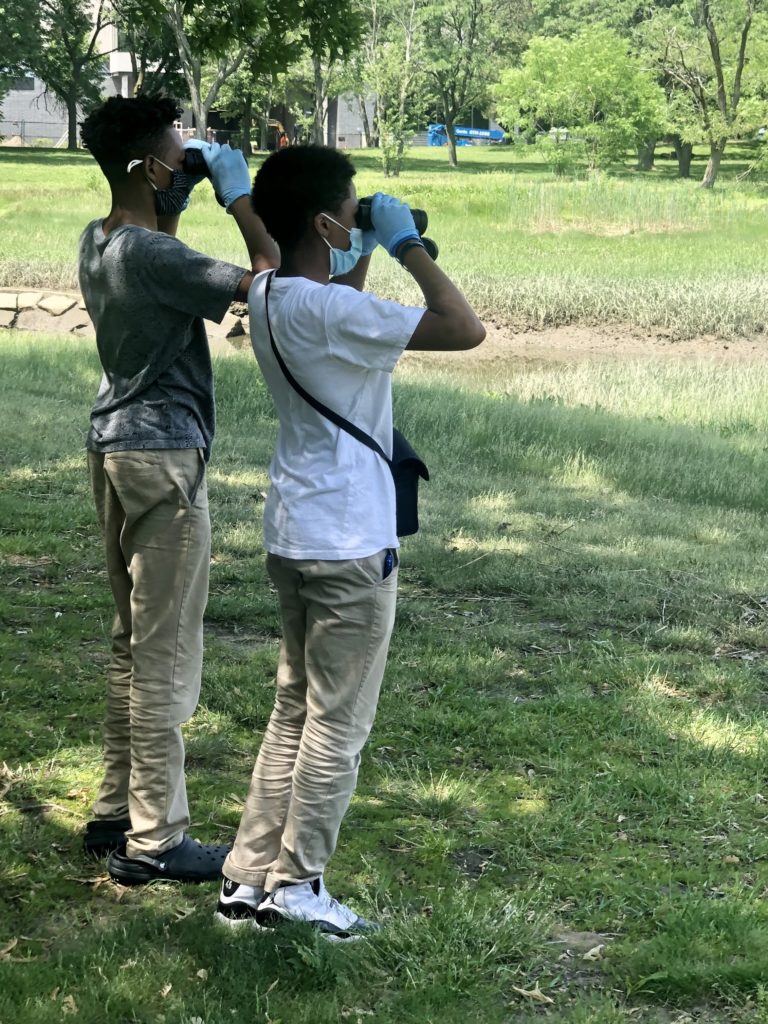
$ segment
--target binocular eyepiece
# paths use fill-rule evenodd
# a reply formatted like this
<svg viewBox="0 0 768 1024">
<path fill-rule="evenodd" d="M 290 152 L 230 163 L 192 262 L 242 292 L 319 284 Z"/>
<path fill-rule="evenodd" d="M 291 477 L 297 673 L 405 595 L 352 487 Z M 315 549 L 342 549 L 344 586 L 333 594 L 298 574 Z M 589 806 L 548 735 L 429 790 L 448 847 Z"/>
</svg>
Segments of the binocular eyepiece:
<svg viewBox="0 0 768 1024">
<path fill-rule="evenodd" d="M 195 148 L 185 149 L 184 159 L 182 165 L 182 172 L 190 176 L 197 177 L 203 176 L 212 179 L 211 171 L 200 149 Z M 215 197 L 220 206 L 224 206 L 223 199 L 215 192 Z"/>
<path fill-rule="evenodd" d="M 425 211 L 417 208 L 412 208 L 411 212 L 415 225 L 425 249 L 432 259 L 436 261 L 439 251 L 437 244 L 429 238 L 423 236 L 428 227 L 428 216 Z M 364 231 L 371 230 L 373 225 L 371 212 L 372 208 L 373 196 L 368 196 L 360 199 L 356 216 L 356 226 Z"/>
<path fill-rule="evenodd" d="M 185 149 L 184 161 L 181 168 L 184 173 L 190 176 L 198 177 L 202 175 L 210 179 L 211 177 L 211 172 L 201 150 L 194 148 Z"/>
</svg>

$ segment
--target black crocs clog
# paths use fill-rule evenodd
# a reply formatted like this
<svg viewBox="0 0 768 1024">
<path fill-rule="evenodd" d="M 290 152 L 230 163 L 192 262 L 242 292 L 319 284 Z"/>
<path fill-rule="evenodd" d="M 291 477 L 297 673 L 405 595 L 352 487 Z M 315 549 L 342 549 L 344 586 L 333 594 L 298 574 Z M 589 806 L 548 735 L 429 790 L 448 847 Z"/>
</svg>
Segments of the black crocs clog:
<svg viewBox="0 0 768 1024">
<path fill-rule="evenodd" d="M 142 854 L 137 857 L 127 857 L 123 848 L 112 853 L 107 862 L 107 870 L 113 880 L 125 886 L 140 885 L 156 881 L 172 881 L 188 883 L 196 883 L 220 879 L 224 861 L 231 847 L 225 845 L 210 845 L 202 844 L 186 835 L 178 845 L 154 857 Z"/>
</svg>

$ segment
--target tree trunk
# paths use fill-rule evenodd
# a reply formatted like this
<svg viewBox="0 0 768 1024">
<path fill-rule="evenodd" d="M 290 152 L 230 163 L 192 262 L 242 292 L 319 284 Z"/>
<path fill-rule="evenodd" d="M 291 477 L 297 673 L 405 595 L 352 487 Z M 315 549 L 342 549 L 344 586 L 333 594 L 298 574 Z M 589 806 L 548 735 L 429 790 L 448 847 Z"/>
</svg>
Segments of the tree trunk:
<svg viewBox="0 0 768 1024">
<path fill-rule="evenodd" d="M 690 170 L 692 158 L 692 144 L 683 142 L 680 136 L 674 136 L 673 142 L 676 156 L 678 161 L 678 177 L 683 178 L 690 178 Z"/>
<path fill-rule="evenodd" d="M 196 138 L 207 142 L 207 122 L 208 110 L 201 96 L 199 89 L 193 87 L 190 91 L 190 102 L 195 122 L 195 130 Z"/>
<path fill-rule="evenodd" d="M 713 187 L 718 174 L 722 157 L 727 141 L 724 137 L 715 142 L 710 142 L 710 155 L 701 184 L 702 188 L 711 188 Z"/>
<path fill-rule="evenodd" d="M 246 160 L 249 160 L 252 154 L 252 146 L 251 141 L 253 114 L 252 94 L 250 92 L 245 95 L 242 117 L 241 128 L 241 148 Z"/>
<path fill-rule="evenodd" d="M 445 120 L 447 139 L 449 165 L 454 168 L 458 165 L 456 148 L 455 130 L 453 120 L 446 117 L 446 122 Z"/>
<path fill-rule="evenodd" d="M 313 142 L 317 145 L 325 145 L 325 140 L 323 136 L 324 111 L 323 108 L 324 94 L 322 72 L 322 61 L 319 55 L 313 54 L 312 58 L 314 75 L 313 131 Z"/>
<path fill-rule="evenodd" d="M 77 123 L 78 109 L 76 89 L 73 81 L 67 97 L 68 131 L 68 150 L 77 150 L 78 146 L 77 141 Z"/>
<path fill-rule="evenodd" d="M 378 148 L 380 145 L 380 110 L 378 98 L 375 96 L 373 106 L 372 132 L 371 139 L 371 148 Z"/>
<path fill-rule="evenodd" d="M 651 171 L 654 166 L 656 139 L 650 139 L 644 140 L 639 144 L 637 149 L 638 155 L 637 169 L 643 171 Z"/>
<path fill-rule="evenodd" d="M 372 144 L 371 139 L 371 131 L 366 104 L 365 97 L 357 95 L 357 99 L 361 115 L 363 134 L 365 144 L 365 148 L 370 148 Z"/>
</svg>

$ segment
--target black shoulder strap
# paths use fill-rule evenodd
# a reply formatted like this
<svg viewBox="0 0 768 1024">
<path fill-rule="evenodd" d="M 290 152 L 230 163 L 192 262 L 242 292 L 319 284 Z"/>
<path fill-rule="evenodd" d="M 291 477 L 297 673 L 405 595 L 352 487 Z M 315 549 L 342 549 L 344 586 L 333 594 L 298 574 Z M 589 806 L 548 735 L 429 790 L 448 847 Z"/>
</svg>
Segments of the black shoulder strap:
<svg viewBox="0 0 768 1024">
<path fill-rule="evenodd" d="M 391 466 L 391 461 L 379 444 L 367 433 L 316 399 L 297 382 L 286 365 L 276 345 L 271 326 L 268 307 L 268 296 L 275 271 L 271 271 L 267 280 L 265 292 L 266 319 L 272 350 L 280 368 L 289 383 L 299 395 L 319 413 L 382 457 Z"/>
</svg>

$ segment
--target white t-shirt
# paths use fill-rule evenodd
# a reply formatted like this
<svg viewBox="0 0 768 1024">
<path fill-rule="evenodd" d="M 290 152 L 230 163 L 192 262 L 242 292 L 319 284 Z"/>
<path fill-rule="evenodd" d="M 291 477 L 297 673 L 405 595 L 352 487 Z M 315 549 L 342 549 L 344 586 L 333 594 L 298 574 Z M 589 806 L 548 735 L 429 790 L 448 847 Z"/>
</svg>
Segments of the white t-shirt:
<svg viewBox="0 0 768 1024">
<path fill-rule="evenodd" d="M 264 515 L 264 543 L 267 551 L 286 558 L 337 560 L 367 557 L 383 549 L 397 547 L 394 483 L 387 463 L 375 452 L 321 415 L 300 396 L 286 379 L 272 351 L 266 322 L 265 291 L 269 271 L 254 279 L 248 295 L 251 340 L 254 351 L 275 402 L 279 421 L 278 443 L 269 469 L 271 482 Z M 273 277 L 269 295 L 269 315 L 276 346 L 293 377 L 312 396 L 372 436 L 388 455 L 392 453 L 391 373 L 425 311 L 419 308 L 406 307 L 339 284 L 322 285 L 302 277 Z"/>
</svg>

